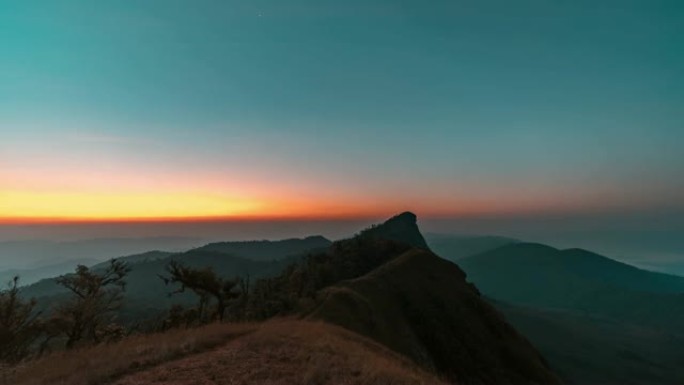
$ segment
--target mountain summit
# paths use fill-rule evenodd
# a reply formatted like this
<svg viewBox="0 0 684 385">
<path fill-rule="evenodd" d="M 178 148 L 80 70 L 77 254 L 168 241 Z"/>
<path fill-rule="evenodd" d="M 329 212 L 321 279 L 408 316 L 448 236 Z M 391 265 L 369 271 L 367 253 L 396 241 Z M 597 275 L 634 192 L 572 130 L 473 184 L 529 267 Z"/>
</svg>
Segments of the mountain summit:
<svg viewBox="0 0 684 385">
<path fill-rule="evenodd" d="M 417 225 L 417 216 L 411 212 L 404 212 L 387 220 L 382 224 L 373 226 L 363 231 L 359 234 L 361 237 L 378 238 L 389 240 L 428 250 L 429 248 Z"/>
</svg>

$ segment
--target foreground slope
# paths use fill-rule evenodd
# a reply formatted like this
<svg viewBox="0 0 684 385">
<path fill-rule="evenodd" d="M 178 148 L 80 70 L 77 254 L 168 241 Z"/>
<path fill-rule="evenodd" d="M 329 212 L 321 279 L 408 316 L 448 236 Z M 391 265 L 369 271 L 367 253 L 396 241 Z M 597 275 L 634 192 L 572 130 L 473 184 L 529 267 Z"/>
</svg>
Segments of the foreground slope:
<svg viewBox="0 0 684 385">
<path fill-rule="evenodd" d="M 370 337 L 423 365 L 445 375 L 454 381 L 471 384 L 555 384 L 559 382 L 538 352 L 519 334 L 514 330 L 496 310 L 480 298 L 476 290 L 466 283 L 464 274 L 456 265 L 427 251 L 413 249 L 359 279 L 342 282 L 321 292 L 320 305 L 309 315 L 309 319 L 322 319 Z"/>
<path fill-rule="evenodd" d="M 390 350 L 366 338 L 329 324 L 283 319 L 277 319 L 262 324 L 212 325 L 197 329 L 172 331 L 165 333 L 130 338 L 120 342 L 49 356 L 31 363 L 5 378 L 5 385 L 80 385 L 93 384 L 144 385 L 229 384 L 233 385 L 354 384 L 441 385 L 443 381 Z"/>
</svg>

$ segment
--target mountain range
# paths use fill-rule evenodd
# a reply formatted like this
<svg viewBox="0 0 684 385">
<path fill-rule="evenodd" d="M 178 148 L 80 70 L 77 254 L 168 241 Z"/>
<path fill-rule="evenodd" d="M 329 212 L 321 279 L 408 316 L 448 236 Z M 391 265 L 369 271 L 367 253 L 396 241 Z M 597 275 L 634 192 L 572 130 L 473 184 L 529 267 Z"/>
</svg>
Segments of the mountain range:
<svg viewBox="0 0 684 385">
<path fill-rule="evenodd" d="M 459 260 L 459 264 L 468 275 L 468 280 L 476 285 L 519 331 L 529 338 L 548 360 L 553 368 L 569 383 L 588 384 L 671 384 L 684 383 L 684 334 L 681 327 L 684 323 L 684 278 L 640 269 L 585 250 L 577 249 L 561 250 L 544 245 L 522 242 L 504 246 Z"/>
<path fill-rule="evenodd" d="M 293 306 L 286 314 L 310 321 L 338 325 L 359 335 L 360 342 L 367 338 L 385 347 L 427 372 L 457 384 L 559 384 L 560 380 L 551 370 L 545 360 L 529 342 L 509 324 L 501 314 L 484 300 L 474 286 L 466 282 L 464 273 L 452 262 L 440 258 L 431 252 L 416 223 L 417 219 L 413 213 L 403 213 L 388 220 L 383 224 L 366 229 L 351 238 L 330 243 L 320 237 L 282 241 L 287 247 L 273 258 L 255 249 L 273 249 L 273 243 L 256 242 L 235 244 L 220 243 L 170 255 L 155 253 L 128 257 L 132 270 L 127 277 L 126 312 L 137 317 L 153 315 L 140 310 L 131 311 L 131 307 L 143 304 L 163 307 L 168 289 L 155 277 L 171 259 L 199 267 L 210 266 L 224 276 L 249 274 L 253 276 L 269 277 L 276 287 L 284 287 L 287 291 L 275 292 L 273 299 L 295 295 L 286 302 Z M 54 281 L 47 280 L 24 288 L 23 295 L 51 294 L 47 302 L 55 303 L 68 293 L 55 294 L 56 288 Z M 292 290 L 294 283 L 308 290 Z M 261 260 L 243 258 L 248 253 Z"/>
<path fill-rule="evenodd" d="M 423 237 L 414 214 L 407 212 L 360 231 L 353 237 L 332 242 L 321 236 L 275 241 L 229 242 L 212 243 L 180 253 L 153 251 L 121 258 L 131 266 L 121 319 L 132 324 L 143 318 L 153 318 L 173 304 L 193 304 L 197 299 L 191 294 L 169 297 L 169 288 L 158 278 L 171 260 L 199 268 L 210 266 L 223 277 L 249 276 L 260 284 L 257 299 L 269 304 L 265 317 L 272 320 L 254 326 L 248 337 L 222 342 L 219 349 L 206 352 L 203 360 L 243 357 L 235 365 L 260 372 L 236 347 L 256 343 L 253 339 L 265 333 L 269 336 L 257 353 L 276 359 L 265 351 L 278 351 L 299 356 L 310 348 L 327 357 L 325 362 L 336 362 L 333 376 L 316 375 L 319 383 L 372 383 L 376 381 L 354 381 L 354 369 L 343 363 L 353 359 L 339 350 L 343 347 L 355 351 L 368 346 L 367 359 L 385 361 L 393 374 L 402 366 L 415 368 L 401 375 L 415 379 L 406 383 L 503 384 L 669 385 L 684 382 L 684 338 L 680 327 L 684 318 L 684 278 L 646 271 L 582 249 L 563 250 L 504 237 L 431 234 Z M 234 379 L 236 383 L 261 383 L 250 377 L 241 377 L 220 366 L 198 371 L 204 361 L 192 355 L 167 364 L 162 362 L 128 373 L 121 383 L 166 383 L 153 380 L 178 363 L 199 376 L 216 372 Z M 45 309 L 69 295 L 50 278 L 23 288 L 22 295 L 36 297 Z M 282 379 L 289 378 L 293 366 L 302 364 L 298 357 L 285 366 L 274 363 L 273 374 L 283 369 Z M 323 354 L 312 338 L 330 342 Z M 404 383 L 384 372 L 381 377 L 389 383 Z M 322 324 L 312 335 L 303 332 Z M 288 329 L 297 335 L 296 341 L 288 336 Z M 346 330 L 341 334 L 331 324 Z M 347 346 L 340 339 L 354 342 Z"/>
</svg>

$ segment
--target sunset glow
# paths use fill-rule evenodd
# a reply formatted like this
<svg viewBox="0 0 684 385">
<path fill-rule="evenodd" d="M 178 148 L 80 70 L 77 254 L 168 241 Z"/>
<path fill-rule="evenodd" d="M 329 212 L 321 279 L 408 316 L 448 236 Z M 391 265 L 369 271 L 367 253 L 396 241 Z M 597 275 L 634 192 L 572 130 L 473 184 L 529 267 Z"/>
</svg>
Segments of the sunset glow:
<svg viewBox="0 0 684 385">
<path fill-rule="evenodd" d="M 0 218 L 33 220 L 43 218 L 93 220 L 112 219 L 134 219 L 235 216 L 249 215 L 263 210 L 264 203 L 242 198 L 168 192 L 159 194 L 123 194 L 53 193 L 49 192 L 43 193 L 12 191 L 0 192 Z"/>
<path fill-rule="evenodd" d="M 292 198 L 288 200 L 281 198 L 268 200 L 207 193 L 170 192 L 124 193 L 1 191 L 0 191 L 0 223 L 37 223 L 124 221 L 199 221 L 233 219 L 263 219 L 292 218 L 290 219 L 365 217 L 371 215 L 382 215 L 390 210 L 386 207 L 365 205 L 322 202 L 307 202 Z"/>
<path fill-rule="evenodd" d="M 2 58 L 0 74 L 0 222 L 244 218 L 323 218 L 378 217 L 413 209 L 422 217 L 521 215 L 580 212 L 589 213 L 682 209 L 684 192 L 680 93 L 684 60 L 675 30 L 681 23 L 668 12 L 660 19 L 642 17 L 647 10 L 620 13 L 608 26 L 573 5 L 583 21 L 576 25 L 561 16 L 574 13 L 566 9 L 547 20 L 539 4 L 521 6 L 503 19 L 486 5 L 444 2 L 423 13 L 390 3 L 380 9 L 367 3 L 343 6 L 324 4 L 287 10 L 282 5 L 238 6 L 230 1 L 207 5 L 211 11 L 181 3 L 157 7 L 135 2 L 62 7 L 55 1 L 36 6 L 20 3 L 0 14 Z"/>
</svg>

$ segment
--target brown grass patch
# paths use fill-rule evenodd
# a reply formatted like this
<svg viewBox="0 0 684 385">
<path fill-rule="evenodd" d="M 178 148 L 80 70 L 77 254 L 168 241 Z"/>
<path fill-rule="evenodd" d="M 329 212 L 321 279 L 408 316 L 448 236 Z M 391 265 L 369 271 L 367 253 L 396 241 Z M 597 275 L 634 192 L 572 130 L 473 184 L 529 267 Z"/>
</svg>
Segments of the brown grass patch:
<svg viewBox="0 0 684 385">
<path fill-rule="evenodd" d="M 170 331 L 166 333 L 130 337 L 120 342 L 53 354 L 25 364 L 0 383 L 22 385 L 100 385 L 104 384 L 129 385 L 203 385 L 216 384 L 245 385 L 249 384 L 272 385 L 290 385 L 294 384 L 317 385 L 385 384 L 400 385 L 445 384 L 441 380 L 421 369 L 404 357 L 368 339 L 336 326 L 320 322 L 279 319 L 260 324 L 217 324 L 195 329 Z"/>
<path fill-rule="evenodd" d="M 253 332 L 257 327 L 252 324 L 212 324 L 201 328 L 174 330 L 162 333 L 129 337 L 119 342 L 54 353 L 34 361 L 29 362 L 11 370 L 6 368 L 0 375 L 0 384 L 7 385 L 98 385 L 113 381 L 126 374 L 146 369 L 161 363 L 209 350 L 222 345 L 234 338 Z"/>
<path fill-rule="evenodd" d="M 295 384 L 314 385 L 389 384 L 398 385 L 445 384 L 441 380 L 423 371 L 410 361 L 378 344 L 338 327 L 318 322 L 286 320 L 279 320 L 266 323 L 255 332 L 232 341 L 219 349 L 191 356 L 163 364 L 150 369 L 127 376 L 118 381 L 115 385 L 207 385 L 211 384 L 240 385 L 254 384 L 265 385 L 290 385 Z"/>
</svg>

